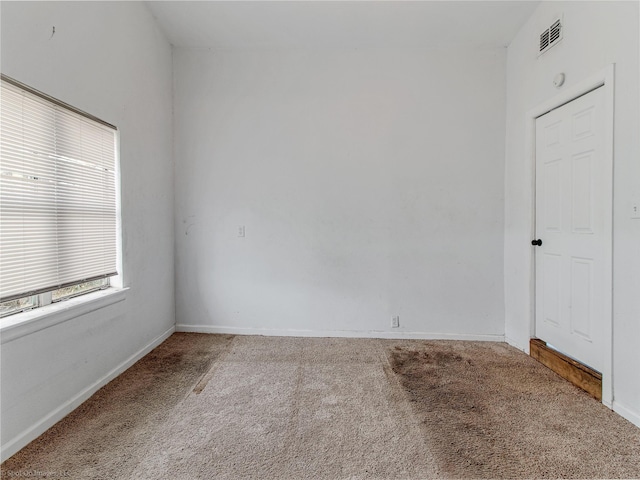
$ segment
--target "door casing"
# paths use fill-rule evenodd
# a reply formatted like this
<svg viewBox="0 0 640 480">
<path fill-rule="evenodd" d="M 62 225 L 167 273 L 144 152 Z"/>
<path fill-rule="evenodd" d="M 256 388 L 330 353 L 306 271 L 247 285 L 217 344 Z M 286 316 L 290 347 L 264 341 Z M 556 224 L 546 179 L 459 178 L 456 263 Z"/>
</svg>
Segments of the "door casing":
<svg viewBox="0 0 640 480">
<path fill-rule="evenodd" d="M 529 239 L 533 239 L 535 235 L 536 179 L 535 171 L 536 163 L 536 152 L 535 147 L 536 131 L 535 120 L 542 115 L 571 101 L 599 87 L 604 87 L 604 109 L 605 135 L 603 155 L 603 160 L 606 164 L 607 176 L 601 180 L 609 191 L 605 196 L 605 210 L 610 213 L 605 221 L 605 230 L 611 233 L 604 238 L 609 243 L 605 247 L 607 251 L 611 252 L 607 261 L 605 271 L 608 276 L 605 280 L 605 284 L 612 286 L 610 290 L 603 292 L 604 312 L 609 315 L 604 319 L 605 325 L 604 332 L 604 367 L 602 373 L 602 403 L 612 409 L 614 393 L 613 388 L 613 287 L 612 281 L 613 261 L 613 173 L 614 151 L 613 145 L 614 127 L 614 64 L 612 64 L 528 111 L 526 121 L 526 151 L 530 156 L 531 179 L 530 232 Z M 529 330 L 531 339 L 535 336 L 535 271 L 534 246 L 529 252 Z M 525 351 L 529 353 L 527 344 Z"/>
</svg>

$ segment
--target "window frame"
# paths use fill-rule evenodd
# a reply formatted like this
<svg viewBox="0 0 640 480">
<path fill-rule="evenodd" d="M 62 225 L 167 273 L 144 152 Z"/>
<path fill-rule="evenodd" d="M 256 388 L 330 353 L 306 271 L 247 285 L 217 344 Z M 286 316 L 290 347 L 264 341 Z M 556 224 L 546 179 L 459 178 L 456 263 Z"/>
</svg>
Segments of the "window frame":
<svg viewBox="0 0 640 480">
<path fill-rule="evenodd" d="M 29 305 L 0 315 L 0 343 L 4 344 L 13 339 L 84 314 L 90 308 L 95 309 L 125 300 L 129 288 L 124 286 L 122 244 L 121 190 L 120 149 L 120 130 L 115 126 L 95 116 L 22 83 L 4 74 L 0 74 L 2 80 L 67 110 L 112 129 L 114 136 L 114 144 L 115 220 L 116 274 L 95 280 L 103 283 L 93 288 L 52 299 L 55 291 L 77 286 L 88 282 L 84 281 L 56 289 L 23 297 L 31 300 Z"/>
<path fill-rule="evenodd" d="M 117 304 L 123 306 L 128 294 L 129 287 L 117 288 L 113 287 L 72 298 L 64 302 L 57 302 L 40 308 L 36 308 L 4 317 L 0 323 L 0 345 L 10 342 L 48 328 L 77 318 L 83 315 L 105 308 L 118 308 Z"/>
</svg>

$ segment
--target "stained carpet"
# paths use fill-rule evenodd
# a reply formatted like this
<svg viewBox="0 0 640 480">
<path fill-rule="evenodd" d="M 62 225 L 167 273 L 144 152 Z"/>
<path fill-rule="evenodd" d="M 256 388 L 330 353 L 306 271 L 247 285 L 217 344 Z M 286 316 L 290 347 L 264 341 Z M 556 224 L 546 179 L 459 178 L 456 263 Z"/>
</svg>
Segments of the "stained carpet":
<svg viewBox="0 0 640 480">
<path fill-rule="evenodd" d="M 47 478 L 112 479 L 238 479 L 242 478 L 285 479 L 574 478 L 640 478 L 640 430 L 524 354 L 502 343 L 230 336 L 177 333 L 96 394 L 83 405 L 1 466 L 5 477 L 31 472 L 57 473 Z"/>
<path fill-rule="evenodd" d="M 456 478 L 640 478 L 640 430 L 530 357 L 504 344 L 494 343 L 430 341 L 397 345 L 390 351 L 391 361 L 411 402 L 415 415 L 423 425 L 423 433 L 444 477 Z"/>
</svg>

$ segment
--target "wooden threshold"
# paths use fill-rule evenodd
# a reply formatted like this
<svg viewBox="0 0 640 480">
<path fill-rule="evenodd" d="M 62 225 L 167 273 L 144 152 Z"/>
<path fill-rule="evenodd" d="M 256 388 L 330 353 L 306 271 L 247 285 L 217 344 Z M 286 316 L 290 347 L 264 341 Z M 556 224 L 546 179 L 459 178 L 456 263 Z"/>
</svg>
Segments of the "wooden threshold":
<svg viewBox="0 0 640 480">
<path fill-rule="evenodd" d="M 578 387 L 584 390 L 598 400 L 602 401 L 602 375 L 598 372 L 571 358 L 547 346 L 545 341 L 535 338 L 530 339 L 530 355 L 535 359 Z"/>
</svg>

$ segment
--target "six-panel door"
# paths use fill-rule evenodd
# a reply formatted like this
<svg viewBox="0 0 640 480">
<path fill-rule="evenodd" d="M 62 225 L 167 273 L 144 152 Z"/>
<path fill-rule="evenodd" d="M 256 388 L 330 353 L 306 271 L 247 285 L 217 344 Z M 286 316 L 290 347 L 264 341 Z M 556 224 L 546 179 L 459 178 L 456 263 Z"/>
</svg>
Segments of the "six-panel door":
<svg viewBox="0 0 640 480">
<path fill-rule="evenodd" d="M 604 160 L 604 89 L 601 87 L 536 119 L 536 238 L 542 239 L 542 245 L 535 247 L 536 275 L 536 336 L 568 355 L 598 371 L 602 371 L 604 362 L 603 341 L 604 322 L 608 317 L 605 312 L 602 292 L 611 286 L 604 284 L 608 277 L 603 270 L 608 266 L 605 236 L 612 233 L 605 231 L 605 215 L 609 215 L 604 206 L 606 167 Z"/>
</svg>

